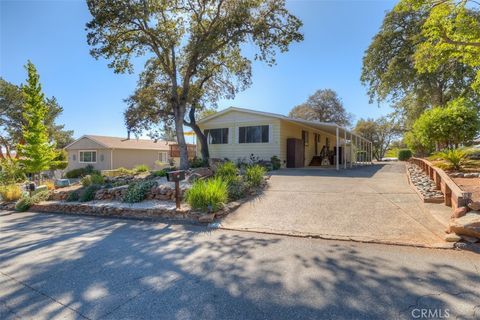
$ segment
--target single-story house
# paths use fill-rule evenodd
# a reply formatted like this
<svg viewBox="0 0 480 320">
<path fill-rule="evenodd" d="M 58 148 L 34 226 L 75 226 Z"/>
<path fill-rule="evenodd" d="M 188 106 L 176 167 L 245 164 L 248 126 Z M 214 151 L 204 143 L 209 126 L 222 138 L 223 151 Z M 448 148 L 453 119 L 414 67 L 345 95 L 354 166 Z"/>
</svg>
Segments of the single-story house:
<svg viewBox="0 0 480 320">
<path fill-rule="evenodd" d="M 70 170 L 87 166 L 92 165 L 98 170 L 110 170 L 122 167 L 130 169 L 138 165 L 144 164 L 153 169 L 168 165 L 172 163 L 176 166 L 179 162 L 179 156 L 176 142 L 170 141 L 158 141 L 143 139 L 130 139 L 117 137 L 90 135 L 85 135 L 65 147 L 68 154 L 68 166 L 66 170 Z M 189 152 L 195 154 L 195 145 L 189 145 Z"/>
<path fill-rule="evenodd" d="M 226 158 L 233 161 L 249 160 L 250 156 L 269 161 L 274 155 L 279 158 L 283 167 L 299 167 L 329 165 L 335 165 L 337 169 L 362 163 L 371 163 L 372 155 L 372 149 L 371 142 L 345 128 L 333 123 L 328 123 L 291 118 L 283 115 L 234 107 L 230 107 L 202 119 L 198 123 L 201 129 L 207 136 L 211 158 Z"/>
</svg>

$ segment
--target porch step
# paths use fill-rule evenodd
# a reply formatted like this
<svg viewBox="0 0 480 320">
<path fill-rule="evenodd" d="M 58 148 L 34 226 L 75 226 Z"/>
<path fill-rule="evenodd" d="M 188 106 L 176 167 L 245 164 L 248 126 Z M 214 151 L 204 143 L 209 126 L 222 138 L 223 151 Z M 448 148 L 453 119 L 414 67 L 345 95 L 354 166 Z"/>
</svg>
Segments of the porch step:
<svg viewBox="0 0 480 320">
<path fill-rule="evenodd" d="M 322 158 L 321 156 L 313 156 L 313 157 L 309 165 L 312 166 L 321 166 Z"/>
</svg>

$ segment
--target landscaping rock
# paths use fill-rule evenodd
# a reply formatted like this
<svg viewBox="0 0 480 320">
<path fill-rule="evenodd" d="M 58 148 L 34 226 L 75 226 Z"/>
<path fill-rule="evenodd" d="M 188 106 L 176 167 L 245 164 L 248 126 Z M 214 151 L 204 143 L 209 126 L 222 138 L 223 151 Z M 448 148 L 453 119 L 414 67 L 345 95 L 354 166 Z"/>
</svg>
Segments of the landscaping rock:
<svg viewBox="0 0 480 320">
<path fill-rule="evenodd" d="M 449 227 L 451 231 L 459 235 L 464 235 L 473 237 L 480 238 L 480 214 L 473 212 L 468 212 L 465 216 L 455 219 L 451 222 Z"/>
<path fill-rule="evenodd" d="M 209 177 L 213 175 L 213 171 L 210 168 L 206 167 L 202 167 L 200 168 L 196 168 L 192 170 L 191 169 L 191 174 L 194 175 L 198 175 L 201 177 Z"/>
<path fill-rule="evenodd" d="M 462 235 L 461 238 L 465 241 L 471 243 L 475 243 L 479 241 L 479 239 L 477 238 L 464 235 Z"/>
<path fill-rule="evenodd" d="M 215 217 L 215 214 L 213 213 L 209 214 L 200 215 L 198 218 L 198 221 L 201 223 L 209 223 L 213 221 Z"/>
<path fill-rule="evenodd" d="M 468 207 L 472 210 L 476 211 L 480 211 L 480 201 L 476 201 L 474 202 L 470 202 L 468 205 Z"/>
<path fill-rule="evenodd" d="M 451 217 L 453 219 L 459 218 L 463 216 L 468 212 L 468 208 L 466 207 L 458 207 L 460 208 L 455 209 Z"/>
<path fill-rule="evenodd" d="M 465 178 L 474 178 L 478 177 L 478 175 L 474 173 L 466 173 L 462 176 Z"/>
<path fill-rule="evenodd" d="M 446 240 L 444 241 L 451 242 L 457 242 L 463 239 L 462 238 L 462 237 L 456 234 L 452 233 L 451 234 L 447 234 L 444 239 Z"/>
<path fill-rule="evenodd" d="M 187 179 L 188 182 L 191 183 L 192 183 L 202 178 L 202 176 L 200 174 L 196 173 L 192 173 Z"/>
<path fill-rule="evenodd" d="M 443 200 L 444 196 L 442 192 L 436 188 L 435 182 L 428 176 L 424 172 L 420 167 L 414 164 L 408 164 L 407 169 L 409 173 L 411 183 L 416 187 L 419 192 L 425 201 L 432 200 L 439 201 Z"/>
</svg>

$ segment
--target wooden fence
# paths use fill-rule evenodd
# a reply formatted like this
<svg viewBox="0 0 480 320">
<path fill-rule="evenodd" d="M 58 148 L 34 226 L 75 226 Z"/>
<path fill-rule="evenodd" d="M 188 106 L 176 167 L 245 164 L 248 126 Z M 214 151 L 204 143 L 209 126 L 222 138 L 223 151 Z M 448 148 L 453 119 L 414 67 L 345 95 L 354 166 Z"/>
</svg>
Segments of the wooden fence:
<svg viewBox="0 0 480 320">
<path fill-rule="evenodd" d="M 432 163 L 427 160 L 413 157 L 409 161 L 417 165 L 422 168 L 425 173 L 434 181 L 437 189 L 441 191 L 444 195 L 445 200 L 444 201 L 445 205 L 450 206 L 454 209 L 459 207 L 466 206 L 470 197 L 470 193 L 464 191 L 460 189 L 442 169 L 435 167 Z"/>
</svg>

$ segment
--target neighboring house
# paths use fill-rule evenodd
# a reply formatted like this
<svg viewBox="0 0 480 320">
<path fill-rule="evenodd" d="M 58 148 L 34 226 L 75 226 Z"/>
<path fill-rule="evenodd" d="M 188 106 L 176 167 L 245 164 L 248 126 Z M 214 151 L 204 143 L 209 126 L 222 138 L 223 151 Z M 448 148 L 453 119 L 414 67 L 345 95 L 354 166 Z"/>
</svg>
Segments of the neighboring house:
<svg viewBox="0 0 480 320">
<path fill-rule="evenodd" d="M 137 165 L 144 164 L 153 169 L 159 167 L 159 161 L 162 167 L 167 165 L 171 162 L 178 163 L 178 156 L 175 152 L 176 142 L 168 141 L 159 141 L 139 139 L 129 139 L 116 137 L 89 135 L 85 135 L 68 145 L 65 149 L 68 153 L 68 166 L 66 170 L 70 170 L 87 166 L 92 165 L 98 170 L 109 170 L 124 167 L 130 169 Z"/>
<path fill-rule="evenodd" d="M 337 168 L 351 166 L 358 162 L 371 162 L 371 142 L 334 123 L 326 123 L 296 119 L 277 114 L 257 111 L 246 109 L 231 107 L 202 119 L 198 123 L 203 132 L 208 136 L 210 158 L 225 158 L 235 161 L 249 159 L 251 155 L 264 160 L 270 160 L 272 156 L 277 156 L 281 161 L 283 167 L 302 167 L 312 165 L 336 165 Z"/>
</svg>

